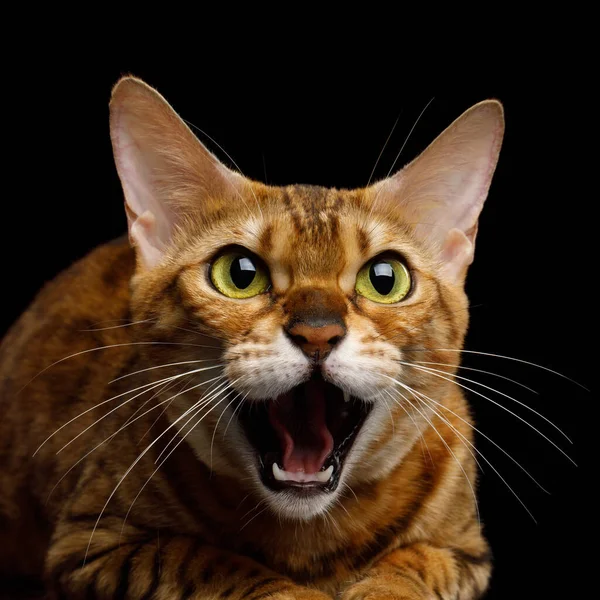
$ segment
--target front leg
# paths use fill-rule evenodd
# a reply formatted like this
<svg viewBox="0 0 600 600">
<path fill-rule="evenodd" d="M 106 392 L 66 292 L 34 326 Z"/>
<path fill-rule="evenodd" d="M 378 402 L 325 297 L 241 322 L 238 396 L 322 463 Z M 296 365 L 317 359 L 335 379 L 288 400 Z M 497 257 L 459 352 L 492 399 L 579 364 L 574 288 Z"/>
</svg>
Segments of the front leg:
<svg viewBox="0 0 600 600">
<path fill-rule="evenodd" d="M 423 543 L 419 543 L 394 550 L 378 561 L 359 582 L 348 588 L 342 596 L 342 600 L 476 600 L 481 598 L 486 589 L 491 569 L 491 556 L 485 545 L 470 551 L 458 548 L 439 548 Z"/>
<path fill-rule="evenodd" d="M 97 529 L 84 564 L 84 559 L 91 532 L 87 529 L 56 535 L 47 559 L 47 574 L 51 588 L 61 600 L 76 600 L 92 598 L 99 600 L 209 600 L 215 599 L 240 600 L 329 600 L 327 596 L 318 591 L 300 586 L 248 558 L 209 546 L 194 538 L 185 536 L 160 537 L 160 545 L 154 535 L 152 539 L 142 533 L 120 537 L 120 530 Z"/>
</svg>

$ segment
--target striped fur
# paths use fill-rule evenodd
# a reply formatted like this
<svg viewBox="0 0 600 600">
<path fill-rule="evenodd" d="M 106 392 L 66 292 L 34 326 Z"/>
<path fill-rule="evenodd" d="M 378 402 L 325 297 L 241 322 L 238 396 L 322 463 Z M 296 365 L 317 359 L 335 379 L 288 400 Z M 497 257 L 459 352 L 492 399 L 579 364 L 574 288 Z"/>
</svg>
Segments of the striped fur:
<svg viewBox="0 0 600 600">
<path fill-rule="evenodd" d="M 474 496 L 476 474 L 468 406 L 451 379 L 459 361 L 456 356 L 445 380 L 399 362 L 450 362 L 437 348 L 461 348 L 468 323 L 467 301 L 463 289 L 464 276 L 448 279 L 435 246 L 426 242 L 402 209 L 377 200 L 378 187 L 349 191 L 306 186 L 272 187 L 247 181 L 241 199 L 212 197 L 201 212 L 185 217 L 158 267 L 145 270 L 126 239 L 102 246 L 49 283 L 7 335 L 0 349 L 0 462 L 0 573 L 42 577 L 56 598 L 289 600 L 345 599 L 476 599 L 486 590 L 492 559 L 479 523 Z M 177 429 L 172 424 L 205 392 L 220 383 L 201 384 L 222 374 L 241 396 L 277 381 L 278 337 L 286 320 L 316 299 L 344 317 L 349 337 L 328 359 L 332 377 L 343 377 L 358 389 L 392 390 L 389 378 L 397 378 L 444 406 L 406 413 L 407 405 L 379 401 L 350 453 L 338 494 L 302 519 L 260 487 L 249 448 L 233 412 L 236 404 L 207 405 L 204 419 L 181 444 L 169 443 Z M 225 298 L 206 282 L 206 266 L 219 248 L 229 244 L 245 246 L 265 261 L 272 274 L 270 293 L 240 302 Z M 374 304 L 354 292 L 356 273 L 367 260 L 385 250 L 394 250 L 406 258 L 417 283 L 411 297 L 398 308 Z M 198 365 L 180 364 L 157 369 L 151 367 L 196 360 L 214 360 L 199 365 L 224 365 L 146 389 L 141 386 L 183 373 Z M 94 425 L 96 420 L 127 399 L 132 399 Z"/>
</svg>

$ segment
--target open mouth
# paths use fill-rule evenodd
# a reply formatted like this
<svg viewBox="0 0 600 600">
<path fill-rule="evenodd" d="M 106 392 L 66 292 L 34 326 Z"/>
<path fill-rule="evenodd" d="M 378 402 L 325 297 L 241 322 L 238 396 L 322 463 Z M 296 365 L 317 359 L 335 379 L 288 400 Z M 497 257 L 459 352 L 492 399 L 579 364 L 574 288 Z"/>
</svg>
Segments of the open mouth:
<svg viewBox="0 0 600 600">
<path fill-rule="evenodd" d="M 345 459 L 372 406 L 346 393 L 336 386 L 327 382 L 319 375 L 315 376 L 274 400 L 246 403 L 239 417 L 248 439 L 256 451 L 259 459 L 259 469 L 263 483 L 272 490 L 293 489 L 305 492 L 333 492 L 337 487 Z"/>
</svg>

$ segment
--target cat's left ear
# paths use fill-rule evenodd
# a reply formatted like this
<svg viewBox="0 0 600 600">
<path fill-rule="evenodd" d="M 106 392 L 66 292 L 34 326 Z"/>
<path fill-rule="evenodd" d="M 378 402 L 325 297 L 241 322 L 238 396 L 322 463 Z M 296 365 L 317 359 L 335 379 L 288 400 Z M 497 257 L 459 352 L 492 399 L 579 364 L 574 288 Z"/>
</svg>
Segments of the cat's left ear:
<svg viewBox="0 0 600 600">
<path fill-rule="evenodd" d="M 473 106 L 452 123 L 424 152 L 394 176 L 375 184 L 374 192 L 377 203 L 400 209 L 403 219 L 411 225 L 417 237 L 437 248 L 443 267 L 444 276 L 456 282 L 464 280 L 467 269 L 473 259 L 478 218 L 489 189 L 500 151 L 504 129 L 503 107 L 497 100 L 487 100 Z"/>
</svg>

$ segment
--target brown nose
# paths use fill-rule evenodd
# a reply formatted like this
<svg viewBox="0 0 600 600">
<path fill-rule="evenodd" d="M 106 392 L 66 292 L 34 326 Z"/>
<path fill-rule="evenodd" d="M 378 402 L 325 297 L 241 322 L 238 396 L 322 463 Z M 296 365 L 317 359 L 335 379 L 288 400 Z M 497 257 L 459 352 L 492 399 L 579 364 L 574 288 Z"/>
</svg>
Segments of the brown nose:
<svg viewBox="0 0 600 600">
<path fill-rule="evenodd" d="M 345 330 L 343 326 L 338 324 L 328 324 L 316 327 L 303 323 L 297 323 L 287 330 L 288 335 L 297 346 L 310 358 L 316 361 L 324 360 L 331 351 L 335 345 L 341 341 L 345 334 Z"/>
</svg>

